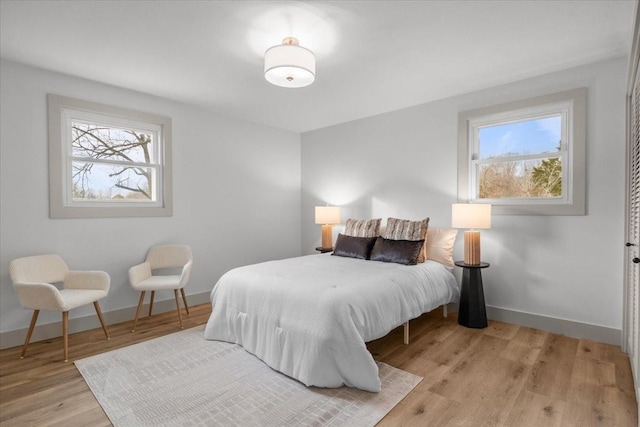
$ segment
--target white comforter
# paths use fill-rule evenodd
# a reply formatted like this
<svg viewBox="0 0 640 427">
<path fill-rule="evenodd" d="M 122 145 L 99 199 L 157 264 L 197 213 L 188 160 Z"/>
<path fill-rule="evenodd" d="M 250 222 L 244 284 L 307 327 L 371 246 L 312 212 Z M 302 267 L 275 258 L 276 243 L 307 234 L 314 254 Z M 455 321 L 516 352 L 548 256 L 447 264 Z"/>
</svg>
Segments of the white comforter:
<svg viewBox="0 0 640 427">
<path fill-rule="evenodd" d="M 222 276 L 213 289 L 211 295 L 213 310 L 204 333 L 206 339 L 226 341 L 239 344 L 273 368 L 300 381 L 308 386 L 331 387 L 350 386 L 373 392 L 380 391 L 381 385 L 378 375 L 378 368 L 364 343 L 385 336 L 390 330 L 443 304 L 459 300 L 459 292 L 456 280 L 448 269 L 434 260 L 413 266 L 362 260 L 321 254 L 261 263 L 233 269 Z"/>
</svg>

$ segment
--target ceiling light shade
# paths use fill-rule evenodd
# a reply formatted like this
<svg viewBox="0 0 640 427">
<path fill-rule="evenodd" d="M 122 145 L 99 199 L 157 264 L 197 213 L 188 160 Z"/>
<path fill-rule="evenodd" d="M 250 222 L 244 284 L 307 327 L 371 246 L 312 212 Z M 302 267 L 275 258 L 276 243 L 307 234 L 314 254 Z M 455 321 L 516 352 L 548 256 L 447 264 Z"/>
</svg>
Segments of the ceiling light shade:
<svg viewBox="0 0 640 427">
<path fill-rule="evenodd" d="M 309 49 L 299 46 L 298 40 L 292 37 L 288 37 L 283 40 L 283 44 L 269 48 L 265 53 L 264 60 L 264 69 L 265 77 L 268 82 L 277 86 L 292 88 L 298 88 L 307 86 L 314 82 L 315 78 L 315 55 Z"/>
</svg>

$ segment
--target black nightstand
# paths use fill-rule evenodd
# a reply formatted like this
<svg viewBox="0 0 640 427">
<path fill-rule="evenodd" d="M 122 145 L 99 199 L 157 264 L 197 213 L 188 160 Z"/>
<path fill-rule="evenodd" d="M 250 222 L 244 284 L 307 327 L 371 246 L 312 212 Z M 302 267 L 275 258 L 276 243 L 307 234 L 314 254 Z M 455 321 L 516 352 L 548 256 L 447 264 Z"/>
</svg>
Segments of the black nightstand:
<svg viewBox="0 0 640 427">
<path fill-rule="evenodd" d="M 489 267 L 489 263 L 482 262 L 478 265 L 473 265 L 467 264 L 462 261 L 456 261 L 455 265 L 463 268 L 463 273 L 460 300 L 458 314 L 458 323 L 463 326 L 471 328 L 484 328 L 488 326 L 481 274 L 481 269 Z"/>
<path fill-rule="evenodd" d="M 320 252 L 323 253 L 332 252 L 333 250 L 333 248 L 328 248 L 316 247 L 315 250 Z"/>
</svg>

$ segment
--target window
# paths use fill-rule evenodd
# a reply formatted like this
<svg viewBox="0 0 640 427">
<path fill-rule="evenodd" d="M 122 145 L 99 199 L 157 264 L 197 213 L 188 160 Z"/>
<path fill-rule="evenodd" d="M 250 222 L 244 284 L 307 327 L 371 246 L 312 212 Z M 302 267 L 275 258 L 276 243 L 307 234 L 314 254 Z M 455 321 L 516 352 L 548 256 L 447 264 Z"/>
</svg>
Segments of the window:
<svg viewBox="0 0 640 427">
<path fill-rule="evenodd" d="M 585 113 L 586 89 L 577 89 L 571 91 L 460 113 L 459 120 L 459 178 L 458 199 L 476 203 L 489 203 L 495 206 L 494 212 L 500 214 L 584 215 L 585 211 Z"/>
<path fill-rule="evenodd" d="M 171 186 L 171 118 L 164 117 L 48 94 L 49 118 L 50 183 L 50 217 L 55 218 L 117 217 L 139 216 L 168 216 L 172 215 Z"/>
</svg>

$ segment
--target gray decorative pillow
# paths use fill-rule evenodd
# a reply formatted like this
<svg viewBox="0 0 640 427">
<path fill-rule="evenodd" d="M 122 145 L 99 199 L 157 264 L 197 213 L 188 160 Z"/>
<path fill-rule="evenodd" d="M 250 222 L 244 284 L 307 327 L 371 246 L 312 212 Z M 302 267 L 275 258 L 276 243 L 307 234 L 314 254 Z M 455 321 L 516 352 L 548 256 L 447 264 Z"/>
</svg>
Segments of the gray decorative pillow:
<svg viewBox="0 0 640 427">
<path fill-rule="evenodd" d="M 335 246 L 333 255 L 367 260 L 369 258 L 371 250 L 376 241 L 377 237 L 361 237 L 347 236 L 343 234 L 339 234 Z"/>
<path fill-rule="evenodd" d="M 378 237 L 371 251 L 370 258 L 371 261 L 389 262 L 407 265 L 413 265 L 417 264 L 419 255 L 424 244 L 424 240 L 418 240 L 414 241 L 406 240 L 398 240 L 386 239 L 382 237 Z"/>
<path fill-rule="evenodd" d="M 426 259 L 426 242 L 429 219 L 428 217 L 420 221 L 413 221 L 394 218 L 388 218 L 385 230 L 382 236 L 386 239 L 395 240 L 402 240 L 415 241 L 422 240 L 425 242 L 420 252 L 417 262 L 422 264 Z"/>
<path fill-rule="evenodd" d="M 378 219 L 363 220 L 347 219 L 345 229 L 343 234 L 348 236 L 359 237 L 375 237 L 379 236 L 380 232 L 380 228 L 381 218 L 376 218 Z"/>
</svg>

